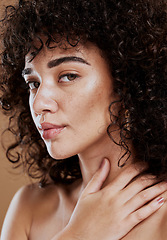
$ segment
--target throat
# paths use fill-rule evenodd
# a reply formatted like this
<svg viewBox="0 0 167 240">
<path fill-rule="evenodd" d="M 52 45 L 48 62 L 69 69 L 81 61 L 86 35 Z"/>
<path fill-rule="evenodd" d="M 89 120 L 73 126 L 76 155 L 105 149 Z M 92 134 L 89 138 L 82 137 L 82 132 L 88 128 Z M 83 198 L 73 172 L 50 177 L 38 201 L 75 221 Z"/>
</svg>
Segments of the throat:
<svg viewBox="0 0 167 240">
<path fill-rule="evenodd" d="M 120 158 L 125 154 L 124 150 L 121 150 L 120 146 L 116 145 L 115 143 L 111 142 L 111 138 L 110 140 L 110 144 L 106 144 L 102 146 L 83 154 L 78 154 L 81 171 L 83 180 L 83 186 L 85 187 L 94 175 L 99 168 L 104 158 L 106 158 L 109 160 L 111 168 L 108 176 L 105 182 L 105 185 L 112 181 L 115 177 L 121 173 L 122 169 L 118 166 L 118 162 Z M 121 162 L 125 162 L 128 156 L 124 156 L 121 160 Z M 131 162 L 132 162 L 130 157 L 127 163 L 128 166 Z"/>
</svg>

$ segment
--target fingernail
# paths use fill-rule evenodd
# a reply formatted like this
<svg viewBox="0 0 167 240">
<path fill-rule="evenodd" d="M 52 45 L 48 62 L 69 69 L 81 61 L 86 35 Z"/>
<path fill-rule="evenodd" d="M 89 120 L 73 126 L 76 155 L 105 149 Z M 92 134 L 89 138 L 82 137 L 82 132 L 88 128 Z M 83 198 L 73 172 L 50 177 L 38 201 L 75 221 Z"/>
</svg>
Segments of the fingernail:
<svg viewBox="0 0 167 240">
<path fill-rule="evenodd" d="M 159 205 L 163 205 L 165 200 L 164 199 L 163 197 L 159 197 L 158 199 L 157 197 L 157 201 Z"/>
</svg>

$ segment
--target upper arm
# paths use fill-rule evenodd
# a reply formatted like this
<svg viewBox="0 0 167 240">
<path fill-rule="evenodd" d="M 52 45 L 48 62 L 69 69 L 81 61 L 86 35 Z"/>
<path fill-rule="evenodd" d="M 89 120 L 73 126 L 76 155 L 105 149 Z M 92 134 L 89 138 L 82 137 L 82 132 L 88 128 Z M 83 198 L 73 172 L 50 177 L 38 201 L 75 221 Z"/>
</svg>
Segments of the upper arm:
<svg viewBox="0 0 167 240">
<path fill-rule="evenodd" d="M 28 203 L 28 197 L 30 193 L 30 192 L 27 187 L 23 187 L 16 193 L 10 205 L 6 215 L 2 229 L 1 236 L 1 240 L 28 240 L 28 234 L 31 223 L 31 207 Z"/>
</svg>

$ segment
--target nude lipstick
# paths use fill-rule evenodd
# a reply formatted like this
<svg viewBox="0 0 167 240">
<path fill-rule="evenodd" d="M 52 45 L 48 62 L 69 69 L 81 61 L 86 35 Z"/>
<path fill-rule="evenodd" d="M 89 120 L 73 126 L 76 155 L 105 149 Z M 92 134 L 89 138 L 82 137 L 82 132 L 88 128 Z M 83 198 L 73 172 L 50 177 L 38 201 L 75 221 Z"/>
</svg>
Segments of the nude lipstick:
<svg viewBox="0 0 167 240">
<path fill-rule="evenodd" d="M 44 124 L 43 122 L 39 128 L 40 131 L 42 131 L 42 136 L 45 140 L 52 139 L 54 138 L 62 132 L 65 128 L 65 126 L 57 125 L 45 122 Z"/>
</svg>

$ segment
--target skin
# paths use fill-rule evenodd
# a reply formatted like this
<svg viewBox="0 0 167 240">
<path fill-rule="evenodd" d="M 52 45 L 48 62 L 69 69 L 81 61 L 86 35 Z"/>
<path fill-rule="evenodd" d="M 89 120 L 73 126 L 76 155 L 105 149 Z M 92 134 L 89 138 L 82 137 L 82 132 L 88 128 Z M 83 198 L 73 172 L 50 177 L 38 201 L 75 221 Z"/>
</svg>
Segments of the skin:
<svg viewBox="0 0 167 240">
<path fill-rule="evenodd" d="M 159 209 L 161 205 L 157 200 L 161 195 L 166 199 L 167 184 L 163 182 L 150 188 L 146 188 L 156 183 L 156 179 L 152 176 L 139 176 L 146 166 L 141 165 L 133 165 L 133 152 L 125 168 L 118 168 L 117 163 L 122 152 L 118 146 L 111 141 L 106 131 L 110 121 L 108 110 L 109 103 L 117 99 L 112 87 L 113 80 L 105 60 L 97 47 L 88 43 L 84 46 L 80 46 L 66 50 L 57 48 L 51 51 L 44 48 L 34 60 L 30 62 L 30 54 L 26 56 L 24 76 L 25 80 L 30 86 L 30 108 L 33 119 L 44 141 L 51 156 L 57 159 L 66 158 L 78 153 L 83 180 L 82 179 L 69 186 L 51 184 L 46 189 L 39 189 L 36 185 L 26 186 L 17 193 L 12 202 L 6 217 L 2 233 L 2 240 L 32 240 L 45 239 L 56 240 L 101 239 L 108 240 L 129 239 L 165 240 L 166 232 L 166 203 Z M 50 134 L 44 137 L 41 125 L 47 122 L 63 127 L 58 134 Z M 55 59 L 61 59 L 65 57 L 69 59 L 64 62 L 55 66 Z M 113 137 L 119 141 L 119 133 L 115 130 Z M 75 57 L 71 62 L 68 57 Z M 134 177 L 138 177 L 135 181 L 131 181 Z M 116 114 L 118 109 L 112 109 Z M 78 58 L 83 60 L 76 61 L 76 56 Z M 153 224 L 156 228 L 152 229 Z"/>
<path fill-rule="evenodd" d="M 80 154 L 80 158 L 85 158 L 92 149 L 102 142 L 110 141 L 111 142 L 106 132 L 106 129 L 110 122 L 108 110 L 107 110 L 110 103 L 114 99 L 112 93 L 112 84 L 111 77 L 108 73 L 107 66 L 100 55 L 96 53 L 97 49 L 93 48 L 93 54 L 89 54 L 90 48 L 82 49 L 76 52 L 76 49 L 71 48 L 67 52 L 60 49 L 56 49 L 56 60 L 65 56 L 69 57 L 73 56 L 84 59 L 88 64 L 83 63 L 76 61 L 65 62 L 49 69 L 48 64 L 55 59 L 55 56 L 52 51 L 48 52 L 45 50 L 30 63 L 26 62 L 25 68 L 32 69 L 32 73 L 24 75 L 26 82 L 35 81 L 41 85 L 37 88 L 35 88 L 30 91 L 30 107 L 33 119 L 36 125 L 37 126 L 43 122 L 47 122 L 59 125 L 65 126 L 65 129 L 58 135 L 50 139 L 44 141 L 51 156 L 59 159 L 71 156 L 75 154 Z M 62 77 L 65 74 L 76 74 L 73 81 L 69 81 L 67 76 Z M 100 71 L 97 71 L 99 65 L 101 66 Z M 73 144 L 71 144 L 71 139 L 73 139 Z M 98 58 L 94 58 L 97 54 Z M 111 92 L 107 90 L 111 88 Z M 30 59 L 28 55 L 27 60 Z"/>
<path fill-rule="evenodd" d="M 30 92 L 30 107 L 33 119 L 37 127 L 44 122 L 54 123 L 53 124 L 66 126 L 66 128 L 58 135 L 51 139 L 44 140 L 48 151 L 52 157 L 57 159 L 66 158 L 78 153 L 84 181 L 83 185 L 85 187 L 99 167 L 105 152 L 105 157 L 112 158 L 112 170 L 111 174 L 113 179 L 116 175 L 115 172 L 120 170 L 117 166 L 117 161 L 121 153 L 120 148 L 113 143 L 107 134 L 106 130 L 110 122 L 110 118 L 108 110 L 109 104 L 117 99 L 112 88 L 112 77 L 109 71 L 108 66 L 102 57 L 98 48 L 88 43 L 86 47 L 80 46 L 79 50 L 74 48 L 69 49 L 68 52 L 62 49 L 58 49 L 48 52 L 45 48 L 32 62 L 28 62 L 31 57 L 28 55 L 26 59 L 25 69 L 32 69 L 32 73 L 24 75 L 26 82 L 30 82 L 30 86 L 33 88 Z M 88 64 L 72 61 L 63 63 L 58 66 L 49 69 L 47 64 L 56 59 L 62 58 L 66 56 L 70 57 L 73 56 L 84 59 Z M 69 81 L 67 76 L 60 77 L 68 73 L 78 75 L 73 81 Z M 34 88 L 34 84 L 39 84 L 39 87 Z M 115 138 L 118 138 L 118 132 L 116 132 Z M 42 137 L 42 131 L 39 130 Z M 71 138 L 74 141 L 71 143 Z M 112 110 L 117 111 L 117 109 Z"/>
</svg>

